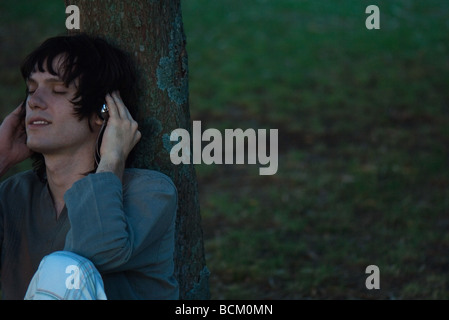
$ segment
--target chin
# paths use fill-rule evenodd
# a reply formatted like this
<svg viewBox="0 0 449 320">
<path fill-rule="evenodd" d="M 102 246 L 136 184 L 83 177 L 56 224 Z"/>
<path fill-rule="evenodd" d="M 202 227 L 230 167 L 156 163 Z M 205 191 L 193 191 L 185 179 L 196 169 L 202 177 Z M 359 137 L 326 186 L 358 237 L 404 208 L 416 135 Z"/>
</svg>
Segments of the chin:
<svg viewBox="0 0 449 320">
<path fill-rule="evenodd" d="M 44 145 L 41 143 L 36 143 L 38 142 L 28 140 L 27 143 L 27 147 L 32 151 L 36 153 L 45 153 L 49 151 L 49 148 Z"/>
</svg>

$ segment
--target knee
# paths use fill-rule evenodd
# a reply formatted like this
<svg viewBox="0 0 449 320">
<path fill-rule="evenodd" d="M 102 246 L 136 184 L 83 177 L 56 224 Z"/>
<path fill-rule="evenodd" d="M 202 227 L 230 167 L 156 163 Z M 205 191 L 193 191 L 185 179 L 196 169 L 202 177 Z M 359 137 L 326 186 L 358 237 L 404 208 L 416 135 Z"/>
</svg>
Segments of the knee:
<svg viewBox="0 0 449 320">
<path fill-rule="evenodd" d="M 39 267 L 41 273 L 41 277 L 50 276 L 48 277 L 65 279 L 64 283 L 68 289 L 79 289 L 81 280 L 89 279 L 91 275 L 97 274 L 98 272 L 91 261 L 74 253 L 66 251 L 57 251 L 44 257 Z"/>
<path fill-rule="evenodd" d="M 66 274 L 72 272 L 67 270 L 77 270 L 80 274 L 92 272 L 97 272 L 96 268 L 91 261 L 83 257 L 71 252 L 67 251 L 58 251 L 50 254 L 44 257 L 41 262 L 39 266 L 39 270 L 59 274 Z"/>
<path fill-rule="evenodd" d="M 44 257 L 41 262 L 37 271 L 30 285 L 31 291 L 48 292 L 57 296 L 63 296 L 59 298 L 73 297 L 78 296 L 84 292 L 88 292 L 92 299 L 95 299 L 96 292 L 102 292 L 103 284 L 101 277 L 94 265 L 91 261 L 83 257 L 68 251 L 58 251 Z"/>
</svg>

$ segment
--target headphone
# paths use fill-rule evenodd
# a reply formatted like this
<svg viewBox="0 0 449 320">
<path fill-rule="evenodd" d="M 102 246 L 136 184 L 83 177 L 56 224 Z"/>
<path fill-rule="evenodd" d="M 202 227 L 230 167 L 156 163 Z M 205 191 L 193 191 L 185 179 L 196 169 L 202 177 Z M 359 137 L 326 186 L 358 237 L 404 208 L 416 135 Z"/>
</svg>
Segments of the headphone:
<svg viewBox="0 0 449 320">
<path fill-rule="evenodd" d="M 96 149 L 95 158 L 97 167 L 101 159 L 100 150 L 102 139 L 107 123 L 109 116 L 108 111 L 108 107 L 106 103 L 104 103 L 101 108 L 100 108 L 98 113 L 99 117 L 103 120 L 103 123 L 98 136 L 96 144 Z"/>
<path fill-rule="evenodd" d="M 108 111 L 108 107 L 106 103 L 104 103 L 101 108 L 99 113 L 99 117 L 106 122 L 107 122 L 107 121 L 109 117 Z"/>
</svg>

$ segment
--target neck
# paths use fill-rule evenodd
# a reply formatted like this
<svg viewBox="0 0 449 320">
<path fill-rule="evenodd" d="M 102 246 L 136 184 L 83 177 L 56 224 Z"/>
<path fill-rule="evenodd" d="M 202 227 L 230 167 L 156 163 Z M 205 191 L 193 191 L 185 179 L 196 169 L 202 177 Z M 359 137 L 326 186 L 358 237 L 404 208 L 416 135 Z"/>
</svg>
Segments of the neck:
<svg viewBox="0 0 449 320">
<path fill-rule="evenodd" d="M 75 182 L 81 179 L 94 169 L 94 160 L 90 152 L 90 156 L 80 155 L 64 155 L 46 156 L 44 155 L 46 167 L 47 182 L 52 196 L 56 212 L 58 218 L 65 205 L 64 200 L 64 195 L 68 189 L 70 189 Z"/>
</svg>

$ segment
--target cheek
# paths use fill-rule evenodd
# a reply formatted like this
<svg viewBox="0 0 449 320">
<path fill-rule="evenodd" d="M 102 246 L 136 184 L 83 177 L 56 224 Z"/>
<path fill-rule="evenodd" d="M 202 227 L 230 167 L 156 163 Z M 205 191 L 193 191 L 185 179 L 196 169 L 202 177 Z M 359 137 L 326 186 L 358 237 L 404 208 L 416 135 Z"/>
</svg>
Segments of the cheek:
<svg viewBox="0 0 449 320">
<path fill-rule="evenodd" d="M 87 120 L 78 121 L 78 119 L 73 116 L 70 120 L 62 121 L 61 124 L 62 124 L 60 128 L 69 134 L 71 134 L 79 136 L 89 136 L 91 132 Z"/>
</svg>

